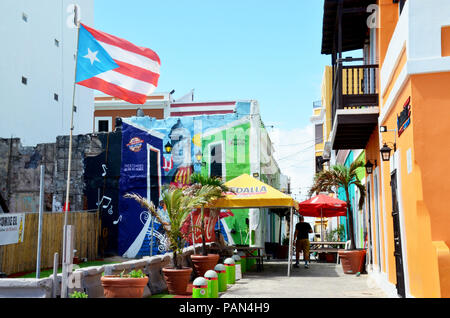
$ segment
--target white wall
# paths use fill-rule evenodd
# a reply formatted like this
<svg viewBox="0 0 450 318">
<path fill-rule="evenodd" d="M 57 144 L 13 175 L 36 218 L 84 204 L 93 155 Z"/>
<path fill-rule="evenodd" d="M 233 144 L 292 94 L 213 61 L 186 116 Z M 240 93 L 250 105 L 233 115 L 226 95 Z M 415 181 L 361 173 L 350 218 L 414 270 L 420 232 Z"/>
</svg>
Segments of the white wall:
<svg viewBox="0 0 450 318">
<path fill-rule="evenodd" d="M 73 18 L 73 13 L 67 11 L 70 4 L 77 3 L 81 9 L 81 21 L 89 25 L 93 25 L 94 17 L 94 0 L 1 0 L 0 5 L 1 21 L 0 28 L 0 37 L 3 43 L 0 52 L 0 137 L 4 138 L 17 137 L 27 146 L 39 143 L 55 142 L 57 135 L 69 135 L 75 63 L 76 29 L 68 26 L 67 21 Z M 93 96 L 93 90 L 77 85 L 76 105 L 78 110 L 74 115 L 74 134 L 87 133 L 92 132 L 94 103 Z M 27 85 L 22 84 L 22 76 L 27 77 Z M 22 16 L 24 12 L 27 16 L 27 22 L 23 21 Z M 58 101 L 54 100 L 54 93 L 58 94 Z M 59 40 L 59 48 L 55 44 L 55 39 Z"/>
</svg>

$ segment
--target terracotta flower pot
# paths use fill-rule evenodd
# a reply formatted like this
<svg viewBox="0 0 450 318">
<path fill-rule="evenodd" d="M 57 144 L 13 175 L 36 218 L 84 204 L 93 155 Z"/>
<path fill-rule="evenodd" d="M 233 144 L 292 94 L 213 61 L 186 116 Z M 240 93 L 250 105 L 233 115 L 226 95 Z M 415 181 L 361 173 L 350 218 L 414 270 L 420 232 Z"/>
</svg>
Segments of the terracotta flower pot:
<svg viewBox="0 0 450 318">
<path fill-rule="evenodd" d="M 117 275 L 106 275 L 101 277 L 101 281 L 104 291 L 104 296 L 107 298 L 143 298 L 144 288 L 148 282 L 148 277 L 140 278 L 133 278 L 121 277 Z"/>
<path fill-rule="evenodd" d="M 363 266 L 364 266 L 363 261 L 366 251 L 362 249 L 358 250 L 343 250 L 338 252 L 340 257 L 343 270 L 345 274 L 354 274 L 358 272 L 362 272 Z"/>
<path fill-rule="evenodd" d="M 194 266 L 196 272 L 198 277 L 203 277 L 206 271 L 211 270 L 213 270 L 216 265 L 217 265 L 220 255 L 218 254 L 208 254 L 207 256 L 199 255 L 191 255 L 191 259 Z"/>
<path fill-rule="evenodd" d="M 169 294 L 178 295 L 182 295 L 186 294 L 189 281 L 192 270 L 193 269 L 189 267 L 185 267 L 181 269 L 169 268 L 163 268 L 162 270 L 167 286 Z"/>
</svg>

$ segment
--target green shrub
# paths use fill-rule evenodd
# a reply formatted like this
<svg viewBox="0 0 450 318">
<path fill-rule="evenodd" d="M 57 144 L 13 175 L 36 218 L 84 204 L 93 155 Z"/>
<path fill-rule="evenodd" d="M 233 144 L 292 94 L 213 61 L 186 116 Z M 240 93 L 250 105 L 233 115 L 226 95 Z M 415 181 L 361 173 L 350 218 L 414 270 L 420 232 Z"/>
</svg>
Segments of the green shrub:
<svg viewBox="0 0 450 318">
<path fill-rule="evenodd" d="M 129 277 L 134 278 L 143 278 L 147 276 L 141 271 L 143 270 L 139 269 L 138 271 L 134 270 L 132 270 L 129 274 L 128 273 Z"/>
<path fill-rule="evenodd" d="M 88 295 L 86 293 L 82 292 L 74 291 L 73 293 L 69 294 L 69 298 L 88 298 Z"/>
<path fill-rule="evenodd" d="M 133 270 L 127 274 L 125 274 L 125 270 L 122 271 L 119 275 L 119 277 L 124 278 L 143 278 L 147 276 L 141 271 L 143 270 L 140 269 L 138 270 Z"/>
</svg>

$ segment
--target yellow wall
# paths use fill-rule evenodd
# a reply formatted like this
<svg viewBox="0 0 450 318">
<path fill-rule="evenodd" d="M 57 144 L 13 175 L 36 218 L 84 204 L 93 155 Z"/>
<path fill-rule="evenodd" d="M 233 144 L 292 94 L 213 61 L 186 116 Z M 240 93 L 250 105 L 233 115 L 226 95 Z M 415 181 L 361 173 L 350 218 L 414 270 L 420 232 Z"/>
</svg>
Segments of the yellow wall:
<svg viewBox="0 0 450 318">
<path fill-rule="evenodd" d="M 324 140 L 328 140 L 332 127 L 332 115 L 331 111 L 332 89 L 332 66 L 325 66 L 322 83 L 322 94 L 321 98 L 323 107 L 325 107 L 325 127 L 324 136 L 325 136 Z"/>
<path fill-rule="evenodd" d="M 332 88 L 332 66 L 325 66 L 322 80 L 321 93 L 321 100 L 322 108 L 326 108 L 324 110 L 320 108 L 313 110 L 313 115 L 318 116 L 323 111 L 325 111 L 323 126 L 323 142 L 315 145 L 315 156 L 323 156 L 324 142 L 328 140 L 330 134 L 331 128 L 331 110 Z"/>
</svg>

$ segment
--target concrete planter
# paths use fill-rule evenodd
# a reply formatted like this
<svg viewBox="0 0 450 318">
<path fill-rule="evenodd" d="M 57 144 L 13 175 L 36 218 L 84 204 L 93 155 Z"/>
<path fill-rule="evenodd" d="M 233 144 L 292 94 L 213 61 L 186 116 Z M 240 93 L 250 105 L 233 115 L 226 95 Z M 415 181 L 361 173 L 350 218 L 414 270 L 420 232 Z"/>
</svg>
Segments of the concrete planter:
<svg viewBox="0 0 450 318">
<path fill-rule="evenodd" d="M 53 281 L 51 278 L 34 279 L 35 278 L 2 278 L 0 281 L 0 298 L 50 298 L 51 296 Z"/>
</svg>

